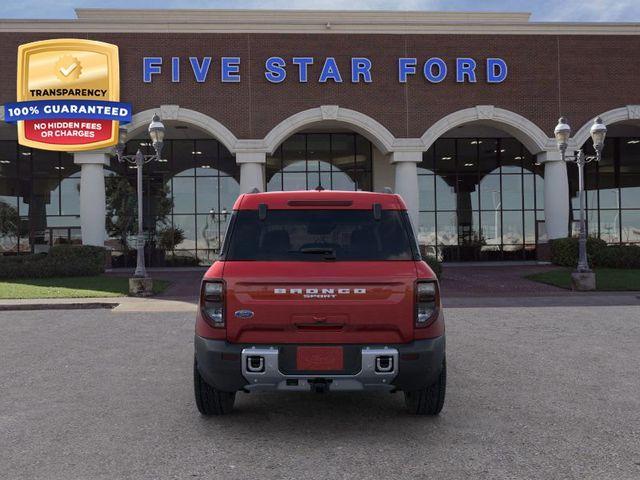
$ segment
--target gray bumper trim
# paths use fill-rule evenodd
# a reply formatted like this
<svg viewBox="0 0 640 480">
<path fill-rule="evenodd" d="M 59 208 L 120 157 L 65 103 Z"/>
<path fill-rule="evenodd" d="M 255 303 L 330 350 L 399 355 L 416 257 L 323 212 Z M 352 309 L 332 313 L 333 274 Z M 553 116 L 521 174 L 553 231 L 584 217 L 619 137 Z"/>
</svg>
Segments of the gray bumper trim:
<svg viewBox="0 0 640 480">
<path fill-rule="evenodd" d="M 243 349 L 241 354 L 242 368 L 242 375 L 247 380 L 246 390 L 266 390 L 309 391 L 316 380 L 326 380 L 326 386 L 330 391 L 385 390 L 390 390 L 394 388 L 392 384 L 398 372 L 398 349 L 386 347 L 377 348 L 371 347 L 363 347 L 361 351 L 362 359 L 360 372 L 354 375 L 285 375 L 278 369 L 278 363 L 279 350 L 274 347 L 252 347 Z M 250 371 L 249 362 L 249 357 L 259 357 L 263 359 L 263 367 L 256 371 Z M 390 357 L 392 362 L 391 368 L 387 371 L 383 368 L 376 369 L 376 361 L 381 357 Z"/>
</svg>

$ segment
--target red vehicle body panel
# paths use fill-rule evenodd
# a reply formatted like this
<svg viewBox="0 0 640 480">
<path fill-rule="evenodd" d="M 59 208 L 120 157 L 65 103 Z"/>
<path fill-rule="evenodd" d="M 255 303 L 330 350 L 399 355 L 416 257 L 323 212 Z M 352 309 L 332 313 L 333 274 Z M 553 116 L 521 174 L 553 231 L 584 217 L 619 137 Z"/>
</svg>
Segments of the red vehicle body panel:
<svg viewBox="0 0 640 480">
<path fill-rule="evenodd" d="M 319 209 L 370 210 L 375 202 L 379 204 L 383 210 L 406 210 L 406 206 L 400 195 L 366 192 L 315 190 L 313 191 L 293 191 L 271 192 L 256 194 L 244 194 L 239 196 L 234 205 L 233 210 L 257 210 L 260 204 L 266 204 L 269 209 L 285 209 L 289 210 L 302 209 L 306 210 L 315 208 Z"/>
<path fill-rule="evenodd" d="M 269 344 L 373 344 L 406 343 L 418 339 L 438 337 L 444 333 L 444 321 L 440 318 L 426 328 L 415 328 L 415 283 L 417 279 L 434 279 L 435 275 L 424 261 L 219 261 L 214 263 L 205 275 L 204 279 L 223 279 L 225 283 L 225 328 L 214 328 L 198 313 L 195 333 L 206 338 L 224 339 L 232 343 Z M 399 195 L 364 192 L 306 191 L 241 195 L 235 204 L 234 210 L 257 210 L 260 204 L 266 204 L 269 209 L 319 208 L 324 209 L 371 209 L 376 202 L 384 209 L 405 210 L 405 205 Z M 254 313 L 251 318 L 236 317 L 235 312 L 249 310 Z"/>
</svg>

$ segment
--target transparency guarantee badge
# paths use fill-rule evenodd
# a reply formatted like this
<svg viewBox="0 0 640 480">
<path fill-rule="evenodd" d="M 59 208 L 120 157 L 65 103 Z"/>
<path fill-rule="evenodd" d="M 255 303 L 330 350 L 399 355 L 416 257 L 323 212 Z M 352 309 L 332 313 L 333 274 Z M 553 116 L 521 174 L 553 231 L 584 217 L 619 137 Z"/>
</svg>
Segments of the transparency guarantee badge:
<svg viewBox="0 0 640 480">
<path fill-rule="evenodd" d="M 131 104 L 119 102 L 120 94 L 118 46 L 96 41 L 77 39 L 55 39 L 24 44 L 18 48 L 17 102 L 5 104 L 5 121 L 18 124 L 18 140 L 21 145 L 47 150 L 66 151 L 80 151 L 98 149 L 117 144 L 119 124 L 131 122 Z"/>
</svg>

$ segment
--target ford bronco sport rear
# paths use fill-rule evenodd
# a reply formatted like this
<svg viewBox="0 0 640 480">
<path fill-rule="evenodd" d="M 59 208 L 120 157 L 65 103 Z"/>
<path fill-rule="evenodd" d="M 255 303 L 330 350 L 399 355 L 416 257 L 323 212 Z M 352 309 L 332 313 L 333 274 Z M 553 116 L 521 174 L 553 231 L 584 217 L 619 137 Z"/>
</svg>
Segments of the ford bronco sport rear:
<svg viewBox="0 0 640 480">
<path fill-rule="evenodd" d="M 220 257 L 203 277 L 196 325 L 194 375 L 195 396 L 198 409 L 204 415 L 228 413 L 232 410 L 236 392 L 265 390 L 300 391 L 341 391 L 372 390 L 403 391 L 408 409 L 415 414 L 438 415 L 444 403 L 446 375 L 444 321 L 437 278 L 420 256 L 404 202 L 398 195 L 363 192 L 304 191 L 244 194 L 236 201 Z"/>
</svg>

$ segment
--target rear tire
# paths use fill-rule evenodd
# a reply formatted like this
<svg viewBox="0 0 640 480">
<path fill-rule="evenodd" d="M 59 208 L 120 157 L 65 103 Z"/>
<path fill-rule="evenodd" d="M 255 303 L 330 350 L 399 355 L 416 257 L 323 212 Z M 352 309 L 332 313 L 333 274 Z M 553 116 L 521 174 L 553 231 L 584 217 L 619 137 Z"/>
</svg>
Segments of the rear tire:
<svg viewBox="0 0 640 480">
<path fill-rule="evenodd" d="M 222 415 L 232 413 L 235 399 L 235 392 L 226 392 L 220 391 L 212 387 L 203 379 L 198 370 L 197 362 L 194 358 L 194 387 L 195 399 L 198 410 L 203 416 L 218 415 Z"/>
<path fill-rule="evenodd" d="M 445 398 L 446 388 L 446 359 L 443 360 L 442 369 L 436 381 L 431 385 L 420 390 L 408 391 L 404 392 L 406 407 L 410 413 L 418 415 L 435 415 L 439 414 L 443 407 Z"/>
</svg>

